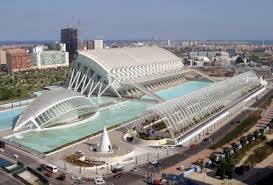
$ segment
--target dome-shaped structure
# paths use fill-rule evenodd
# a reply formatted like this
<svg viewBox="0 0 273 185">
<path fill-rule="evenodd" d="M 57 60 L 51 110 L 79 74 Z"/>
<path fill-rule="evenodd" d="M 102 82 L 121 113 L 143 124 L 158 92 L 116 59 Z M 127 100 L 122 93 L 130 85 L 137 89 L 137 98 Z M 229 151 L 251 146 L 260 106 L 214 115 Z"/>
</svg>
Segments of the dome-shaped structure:
<svg viewBox="0 0 273 185">
<path fill-rule="evenodd" d="M 98 108 L 92 104 L 90 100 L 83 95 L 77 92 L 70 90 L 60 88 L 45 92 L 45 93 L 38 97 L 27 107 L 19 118 L 13 129 L 15 131 L 22 129 L 36 128 L 40 129 L 45 128 L 66 125 L 89 117 L 95 113 Z"/>
</svg>

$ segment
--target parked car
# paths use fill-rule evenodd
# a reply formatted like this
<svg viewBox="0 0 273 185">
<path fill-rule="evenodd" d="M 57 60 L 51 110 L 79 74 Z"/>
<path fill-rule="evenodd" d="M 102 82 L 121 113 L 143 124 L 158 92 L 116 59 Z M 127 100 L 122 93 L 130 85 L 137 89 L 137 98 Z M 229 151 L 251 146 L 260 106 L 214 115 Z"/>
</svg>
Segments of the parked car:
<svg viewBox="0 0 273 185">
<path fill-rule="evenodd" d="M 117 166 L 112 169 L 112 173 L 115 173 L 120 172 L 124 170 L 124 167 L 122 166 Z"/>
<path fill-rule="evenodd" d="M 94 180 L 98 180 L 102 179 L 103 181 L 103 177 L 101 176 L 98 176 L 94 177 Z"/>
<path fill-rule="evenodd" d="M 205 138 L 201 141 L 208 143 L 212 141 L 211 140 L 210 138 Z"/>
<path fill-rule="evenodd" d="M 136 168 L 131 169 L 131 172 L 135 172 L 140 171 L 140 168 L 134 167 Z"/>
<path fill-rule="evenodd" d="M 85 184 L 87 182 L 85 181 L 81 179 L 82 180 L 76 180 L 75 179 L 74 184 Z"/>
<path fill-rule="evenodd" d="M 48 172 L 47 171 L 44 175 L 48 177 L 51 177 L 52 175 L 52 174 Z"/>
<path fill-rule="evenodd" d="M 99 179 L 95 180 L 94 178 L 94 181 L 95 185 L 100 185 L 105 184 L 105 181 L 103 179 Z"/>
<path fill-rule="evenodd" d="M 0 148 L 0 152 L 3 152 L 6 151 L 2 148 Z"/>
<path fill-rule="evenodd" d="M 191 147 L 191 149 L 194 149 L 198 146 L 196 144 L 192 144 Z"/>
<path fill-rule="evenodd" d="M 71 179 L 76 180 L 81 180 L 81 177 L 79 176 L 72 176 Z"/>
<path fill-rule="evenodd" d="M 13 154 L 12 157 L 17 158 L 15 159 L 19 158 L 19 155 L 18 154 Z"/>
<path fill-rule="evenodd" d="M 153 160 L 149 162 L 151 163 L 149 164 L 154 165 L 158 165 L 160 163 L 156 160 Z"/>
</svg>

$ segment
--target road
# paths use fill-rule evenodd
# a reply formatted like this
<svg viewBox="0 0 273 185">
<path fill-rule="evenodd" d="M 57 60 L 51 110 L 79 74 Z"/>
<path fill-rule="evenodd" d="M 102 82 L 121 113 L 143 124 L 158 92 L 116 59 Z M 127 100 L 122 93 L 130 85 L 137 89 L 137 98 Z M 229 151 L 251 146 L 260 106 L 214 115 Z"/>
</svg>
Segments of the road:
<svg viewBox="0 0 273 185">
<path fill-rule="evenodd" d="M 181 161 L 182 161 L 194 155 L 207 148 L 213 143 L 217 142 L 240 123 L 240 121 L 246 119 L 249 115 L 249 113 L 253 111 L 249 110 L 245 110 L 228 123 L 223 126 L 223 127 L 219 129 L 209 137 L 207 137 L 211 139 L 212 143 L 202 142 L 196 145 L 197 146 L 195 149 L 183 148 L 176 148 L 176 150 L 180 150 L 180 152 L 174 155 L 167 157 L 163 159 L 159 160 L 160 165 L 160 169 L 155 169 L 151 168 L 151 165 L 147 164 L 141 167 L 141 176 L 136 174 L 136 175 L 127 172 L 123 177 L 119 179 L 107 178 L 106 181 L 112 182 L 112 183 L 120 185 L 126 185 L 145 184 L 143 181 L 143 174 L 148 175 L 152 173 L 160 174 L 160 171 L 175 165 Z M 263 96 L 260 100 L 252 105 L 252 107 L 259 107 L 265 103 L 273 94 L 273 91 L 270 91 L 267 95 Z M 122 179 L 129 179 L 126 181 Z"/>
<path fill-rule="evenodd" d="M 23 183 L 22 183 L 13 177 L 6 173 L 0 170 L 0 185 L 23 185 Z"/>
</svg>

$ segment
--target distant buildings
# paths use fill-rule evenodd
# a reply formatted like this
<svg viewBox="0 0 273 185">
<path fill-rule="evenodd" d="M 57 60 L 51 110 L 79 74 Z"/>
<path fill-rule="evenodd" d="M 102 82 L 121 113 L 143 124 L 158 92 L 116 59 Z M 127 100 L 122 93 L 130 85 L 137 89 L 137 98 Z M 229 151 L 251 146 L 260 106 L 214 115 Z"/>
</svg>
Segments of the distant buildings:
<svg viewBox="0 0 273 185">
<path fill-rule="evenodd" d="M 87 43 L 87 49 L 90 50 L 95 49 L 95 50 L 99 49 L 103 49 L 104 47 L 104 45 L 103 40 L 88 40 Z"/>
<path fill-rule="evenodd" d="M 7 64 L 6 53 L 6 51 L 1 49 L 0 50 L 0 65 L 4 65 Z"/>
<path fill-rule="evenodd" d="M 31 67 L 31 60 L 30 55 L 27 50 L 19 48 L 9 48 L 11 49 L 6 49 L 6 54 L 8 69 L 8 71 L 10 74 L 15 71 L 30 69 Z"/>
<path fill-rule="evenodd" d="M 169 46 L 171 46 L 171 41 L 169 39 L 167 42 L 168 47 Z"/>
<path fill-rule="evenodd" d="M 61 43 L 65 43 L 66 45 L 66 51 L 69 52 L 69 63 L 72 63 L 75 58 L 76 60 L 77 55 L 77 51 L 79 48 L 78 30 L 75 28 L 68 28 L 64 29 L 61 29 Z"/>
<path fill-rule="evenodd" d="M 32 67 L 35 68 L 41 69 L 46 68 L 60 67 L 69 66 L 69 53 L 64 51 L 44 51 L 40 50 L 42 51 L 35 52 L 31 54 Z M 37 51 L 37 50 L 38 49 L 34 50 Z M 63 49 L 62 47 L 61 49 Z"/>
</svg>

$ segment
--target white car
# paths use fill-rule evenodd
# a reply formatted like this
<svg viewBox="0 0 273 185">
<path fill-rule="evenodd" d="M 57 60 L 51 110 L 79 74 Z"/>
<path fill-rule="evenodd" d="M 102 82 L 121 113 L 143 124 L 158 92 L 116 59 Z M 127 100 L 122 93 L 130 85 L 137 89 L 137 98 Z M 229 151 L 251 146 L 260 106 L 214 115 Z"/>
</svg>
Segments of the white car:
<svg viewBox="0 0 273 185">
<path fill-rule="evenodd" d="M 6 151 L 2 148 L 0 148 L 0 152 L 3 152 Z"/>
<path fill-rule="evenodd" d="M 18 154 L 14 154 L 13 157 L 17 159 L 18 157 L 19 159 L 19 155 Z"/>
<path fill-rule="evenodd" d="M 158 161 L 157 160 L 154 160 L 150 161 L 150 164 L 155 165 L 159 164 L 158 163 Z"/>
<path fill-rule="evenodd" d="M 76 180 L 81 180 L 81 177 L 79 176 L 72 176 L 71 179 Z"/>
<path fill-rule="evenodd" d="M 95 180 L 94 178 L 94 181 L 95 185 L 100 185 L 105 184 L 105 181 L 103 179 L 99 179 Z"/>
</svg>

